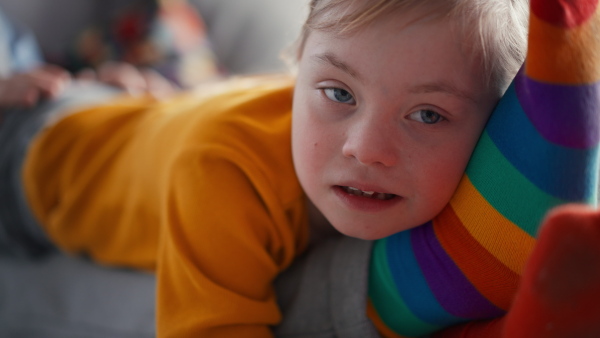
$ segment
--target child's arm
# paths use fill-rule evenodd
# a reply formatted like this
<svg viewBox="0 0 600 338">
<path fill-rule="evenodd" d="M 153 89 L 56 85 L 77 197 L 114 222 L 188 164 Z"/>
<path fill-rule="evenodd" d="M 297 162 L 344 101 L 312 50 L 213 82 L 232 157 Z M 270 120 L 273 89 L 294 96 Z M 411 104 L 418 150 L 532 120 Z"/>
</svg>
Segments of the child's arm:
<svg viewBox="0 0 600 338">
<path fill-rule="evenodd" d="M 169 147 L 163 150 L 170 163 L 164 177 L 164 189 L 161 207 L 164 229 L 158 260 L 157 325 L 159 337 L 206 337 L 210 336 L 253 337 L 271 337 L 271 327 L 281 321 L 281 313 L 277 303 L 273 281 L 297 256 L 305 247 L 308 241 L 308 228 L 305 205 L 305 197 L 295 176 L 291 155 L 290 139 L 292 84 L 287 78 L 285 86 L 259 85 L 261 80 L 239 80 L 240 89 L 216 96 L 191 109 L 194 113 L 179 117 L 175 116 L 162 130 L 171 131 L 166 139 L 181 139 L 176 150 Z M 150 145 L 157 145 L 151 139 Z"/>
<path fill-rule="evenodd" d="M 180 165 L 172 174 L 168 210 L 169 218 L 160 251 L 158 268 L 157 319 L 158 337 L 221 337 L 270 337 L 269 326 L 278 323 L 280 317 L 271 283 L 281 269 L 280 262 L 273 261 L 273 250 L 282 243 L 272 242 L 275 225 L 261 201 L 252 184 L 236 162 L 215 154 L 213 159 L 197 158 L 195 152 L 177 162 L 188 162 L 187 169 Z M 212 175 L 207 175 L 207 170 L 213 171 Z M 291 257 L 280 257 L 287 261 Z"/>
<path fill-rule="evenodd" d="M 600 44 L 595 34 L 600 23 L 600 14 L 595 3 L 584 1 L 561 2 L 536 0 L 532 2 L 529 47 L 526 63 L 499 103 L 474 151 L 465 175 L 449 205 L 432 221 L 415 229 L 392 236 L 376 243 L 372 263 L 370 298 L 386 325 L 397 333 L 408 335 L 423 335 L 458 323 L 501 316 L 511 308 L 526 262 L 534 247 L 539 226 L 546 212 L 557 205 L 573 202 L 595 204 L 597 199 L 598 169 L 598 145 L 600 134 L 599 94 L 600 66 L 598 59 Z M 487 324 L 467 324 L 466 329 L 491 329 Z M 502 328 L 498 321 L 490 327 Z"/>
</svg>

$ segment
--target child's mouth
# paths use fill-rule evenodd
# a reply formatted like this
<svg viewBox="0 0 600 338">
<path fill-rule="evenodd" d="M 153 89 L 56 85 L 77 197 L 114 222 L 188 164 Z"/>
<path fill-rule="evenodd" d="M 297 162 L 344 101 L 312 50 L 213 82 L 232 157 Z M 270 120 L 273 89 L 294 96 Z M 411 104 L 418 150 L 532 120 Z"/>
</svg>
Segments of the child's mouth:
<svg viewBox="0 0 600 338">
<path fill-rule="evenodd" d="M 372 191 L 363 191 L 359 189 L 353 187 L 345 186 L 339 186 L 341 189 L 347 193 L 352 195 L 365 197 L 380 200 L 388 200 L 392 199 L 397 196 L 393 194 L 383 193 Z"/>
</svg>

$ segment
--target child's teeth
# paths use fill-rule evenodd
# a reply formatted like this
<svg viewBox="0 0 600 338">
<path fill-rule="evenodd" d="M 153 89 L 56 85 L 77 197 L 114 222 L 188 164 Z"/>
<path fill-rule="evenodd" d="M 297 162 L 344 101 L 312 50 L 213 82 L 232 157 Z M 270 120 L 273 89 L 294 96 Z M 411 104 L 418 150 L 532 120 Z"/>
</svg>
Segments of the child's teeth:
<svg viewBox="0 0 600 338">
<path fill-rule="evenodd" d="M 361 191 L 359 189 L 351 187 L 348 187 L 347 189 L 349 193 L 355 194 L 359 194 Z"/>
<path fill-rule="evenodd" d="M 373 191 L 363 191 L 359 189 L 352 187 L 347 186 L 347 187 L 343 188 L 345 189 L 347 193 L 357 196 L 361 196 L 381 200 L 387 200 L 392 198 L 395 196 L 392 194 L 380 193 Z"/>
</svg>

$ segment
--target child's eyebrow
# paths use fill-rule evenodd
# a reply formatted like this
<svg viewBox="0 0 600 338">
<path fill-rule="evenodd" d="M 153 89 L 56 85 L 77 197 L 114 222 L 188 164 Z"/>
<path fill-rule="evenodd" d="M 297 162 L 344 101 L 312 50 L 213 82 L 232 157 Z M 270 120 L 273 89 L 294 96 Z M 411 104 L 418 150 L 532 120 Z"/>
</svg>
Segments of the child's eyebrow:
<svg viewBox="0 0 600 338">
<path fill-rule="evenodd" d="M 427 83 L 414 86 L 408 89 L 410 93 L 425 93 L 440 92 L 445 93 L 461 98 L 469 100 L 476 103 L 477 101 L 471 94 L 464 90 L 458 87 L 451 83 L 445 82 L 434 82 L 432 83 Z"/>
<path fill-rule="evenodd" d="M 360 81 L 362 81 L 362 78 L 359 73 L 346 63 L 333 54 L 325 52 L 327 53 L 317 54 L 311 57 L 318 61 L 331 65 L 339 69 Z"/>
</svg>

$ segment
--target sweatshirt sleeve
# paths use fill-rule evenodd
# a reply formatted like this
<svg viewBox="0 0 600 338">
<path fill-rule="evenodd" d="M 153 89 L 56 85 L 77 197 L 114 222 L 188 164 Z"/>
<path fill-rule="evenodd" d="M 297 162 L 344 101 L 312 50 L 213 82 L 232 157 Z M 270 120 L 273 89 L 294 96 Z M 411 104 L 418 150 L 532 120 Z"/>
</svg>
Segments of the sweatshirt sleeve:
<svg viewBox="0 0 600 338">
<path fill-rule="evenodd" d="M 190 134 L 204 135 L 178 153 L 171 166 L 161 204 L 165 232 L 160 245 L 158 267 L 158 337 L 271 337 L 271 327 L 280 322 L 281 314 L 277 304 L 273 284 L 275 277 L 290 264 L 306 244 L 307 234 L 303 195 L 297 184 L 289 158 L 288 142 L 280 142 L 272 139 L 275 125 L 289 125 L 289 115 L 281 119 L 275 114 L 268 123 L 273 129 L 253 128 L 258 122 L 249 118 L 247 114 L 241 114 L 241 119 L 232 126 L 227 124 L 232 117 L 213 119 L 208 118 L 199 123 L 199 131 Z M 242 110 L 254 112 L 267 112 L 265 108 L 255 105 L 245 105 Z M 251 135 L 257 130 L 269 130 L 261 141 Z M 289 132 L 281 132 L 282 137 L 289 136 Z M 231 106 L 233 102 L 228 100 L 225 106 Z M 251 127 L 243 127 L 246 122 L 251 123 Z M 270 119 L 264 115 L 260 120 Z"/>
</svg>

